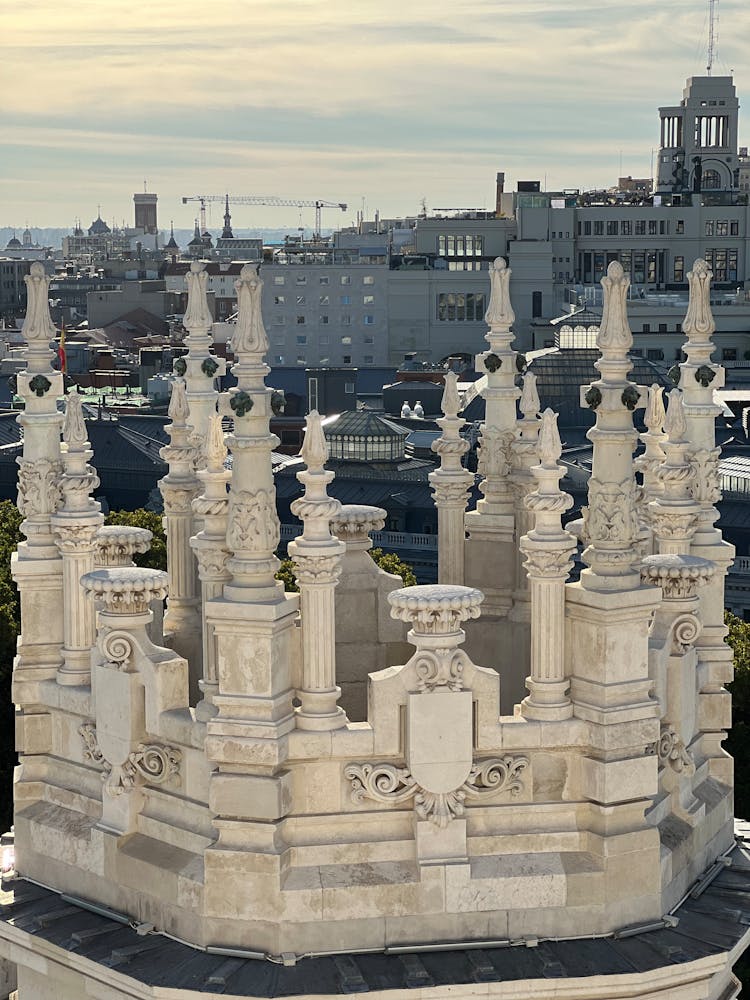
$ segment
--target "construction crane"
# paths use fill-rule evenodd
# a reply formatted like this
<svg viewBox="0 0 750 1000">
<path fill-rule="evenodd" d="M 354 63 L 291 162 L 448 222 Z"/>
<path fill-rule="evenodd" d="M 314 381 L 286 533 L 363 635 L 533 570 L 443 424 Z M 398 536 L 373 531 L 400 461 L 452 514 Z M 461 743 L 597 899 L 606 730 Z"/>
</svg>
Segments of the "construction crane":
<svg viewBox="0 0 750 1000">
<path fill-rule="evenodd" d="M 315 225 L 314 238 L 319 239 L 321 232 L 321 209 L 326 208 L 337 208 L 344 212 L 348 207 L 346 203 L 325 201 L 320 199 L 313 200 L 280 198 L 275 196 L 243 196 L 221 195 L 182 196 L 182 204 L 197 200 L 200 204 L 201 233 L 206 230 L 206 203 L 224 203 L 227 198 L 232 204 L 259 205 L 277 207 L 315 207 Z"/>
</svg>

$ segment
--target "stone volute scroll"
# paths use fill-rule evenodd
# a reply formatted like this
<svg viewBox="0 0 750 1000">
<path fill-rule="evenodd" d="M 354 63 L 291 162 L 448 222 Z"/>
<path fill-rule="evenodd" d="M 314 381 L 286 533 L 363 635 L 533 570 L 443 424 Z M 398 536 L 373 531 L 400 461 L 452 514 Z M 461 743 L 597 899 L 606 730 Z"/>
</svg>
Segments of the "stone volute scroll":
<svg viewBox="0 0 750 1000">
<path fill-rule="evenodd" d="M 457 415 L 462 407 L 457 387 L 458 377 L 453 371 L 446 371 L 442 403 L 443 416 L 436 421 L 442 430 L 441 437 L 432 443 L 432 449 L 440 458 L 440 467 L 428 476 L 434 495 L 438 516 L 438 578 L 440 583 L 464 585 L 464 518 L 467 501 L 467 491 L 473 480 L 472 474 L 462 466 L 462 457 L 470 448 L 469 442 L 459 435 L 465 421 Z"/>
<path fill-rule="evenodd" d="M 335 614 L 334 591 L 340 575 L 344 544 L 331 534 L 330 525 L 341 509 L 340 501 L 327 496 L 327 488 L 335 474 L 325 470 L 328 449 L 319 412 L 313 410 L 308 416 L 301 456 L 307 468 L 296 474 L 305 491 L 303 496 L 292 503 L 291 510 L 303 522 L 303 533 L 294 541 L 289 543 L 288 551 L 295 564 L 300 593 L 302 641 L 302 681 L 297 693 L 301 703 L 296 712 L 297 728 L 318 731 L 342 728 L 348 722 L 345 713 L 337 704 L 341 691 L 336 683 Z"/>
</svg>

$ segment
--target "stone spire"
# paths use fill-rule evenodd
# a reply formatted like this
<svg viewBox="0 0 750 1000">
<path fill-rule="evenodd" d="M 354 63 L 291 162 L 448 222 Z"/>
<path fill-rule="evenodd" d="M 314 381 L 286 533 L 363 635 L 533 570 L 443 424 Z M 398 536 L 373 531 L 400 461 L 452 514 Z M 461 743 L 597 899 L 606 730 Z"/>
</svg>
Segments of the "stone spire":
<svg viewBox="0 0 750 1000">
<path fill-rule="evenodd" d="M 465 541 L 464 518 L 467 500 L 467 491 L 473 480 L 472 474 L 462 466 L 462 457 L 470 447 L 469 442 L 461 437 L 460 430 L 464 423 L 463 419 L 458 417 L 461 406 L 457 385 L 458 377 L 455 372 L 446 371 L 442 403 L 443 416 L 436 421 L 442 430 L 441 437 L 432 443 L 432 450 L 440 456 L 440 467 L 429 474 L 438 514 L 438 581 L 442 584 L 462 585 L 464 577 L 464 555 Z"/>
<path fill-rule="evenodd" d="M 263 283 L 258 275 L 256 265 L 245 264 L 235 285 L 238 297 L 238 317 L 232 340 L 232 348 L 237 360 L 232 370 L 237 378 L 237 387 L 229 396 L 229 414 L 234 418 L 234 433 L 227 439 L 233 458 L 232 482 L 230 491 L 227 542 L 231 555 L 228 565 L 232 578 L 223 590 L 228 599 L 244 602 L 277 602 L 283 600 L 283 586 L 273 578 L 279 564 L 274 552 L 278 545 L 280 529 L 275 504 L 275 492 L 271 464 L 271 454 L 279 439 L 269 431 L 272 390 L 264 384 L 269 369 L 263 359 L 269 347 L 261 312 L 261 294 Z"/>
<path fill-rule="evenodd" d="M 335 641 L 335 614 L 334 593 L 340 574 L 345 545 L 330 533 L 330 522 L 341 512 L 341 503 L 327 496 L 327 488 L 335 474 L 324 469 L 328 450 L 319 413 L 313 409 L 308 416 L 301 456 L 307 469 L 296 474 L 305 489 L 304 495 L 292 503 L 291 510 L 303 523 L 303 534 L 289 544 L 288 551 L 295 563 L 300 595 L 302 638 L 302 684 L 297 693 L 302 705 L 296 710 L 297 728 L 324 732 L 340 728 L 348 722 L 345 713 L 337 704 L 341 691 L 336 684 Z"/>
<path fill-rule="evenodd" d="M 522 416 L 516 423 L 515 437 L 511 445 L 511 476 L 514 492 L 514 512 L 516 535 L 520 538 L 533 527 L 533 516 L 527 507 L 526 499 L 536 484 L 532 471 L 538 460 L 538 437 L 540 429 L 539 415 L 541 406 L 536 383 L 538 378 L 531 371 L 524 374 L 519 406 Z M 523 568 L 523 554 L 519 547 L 517 551 L 512 615 L 515 620 L 529 622 L 529 600 L 528 577 Z"/>
<path fill-rule="evenodd" d="M 523 717 L 537 719 L 563 719 L 571 716 L 573 710 L 569 695 L 570 680 L 565 676 L 565 583 L 572 566 L 572 556 L 576 549 L 576 538 L 562 527 L 561 516 L 574 505 L 572 498 L 558 487 L 565 468 L 558 464 L 563 449 L 557 426 L 558 415 L 549 408 L 542 415 L 538 446 L 539 463 L 530 469 L 538 488 L 526 496 L 525 505 L 535 519 L 534 527 L 519 540 L 530 584 L 531 625 L 530 675 L 527 680 L 529 695 L 523 702 L 521 710 Z"/>
<path fill-rule="evenodd" d="M 589 544 L 582 556 L 590 568 L 581 574 L 581 584 L 589 590 L 628 590 L 639 586 L 640 577 L 635 564 L 638 558 L 635 548 L 639 535 L 632 451 L 637 437 L 631 413 L 640 400 L 639 388 L 626 377 L 631 365 L 628 352 L 633 343 L 626 312 L 626 299 L 629 280 L 619 262 L 613 260 L 601 282 L 604 292 L 604 310 L 597 343 L 602 355 L 595 365 L 602 377 L 585 390 L 583 402 L 596 411 L 596 425 L 586 434 L 593 444 L 592 474 L 589 483 L 588 507 L 584 511 L 584 533 Z"/>
<path fill-rule="evenodd" d="M 638 436 L 645 447 L 644 451 L 633 463 L 642 476 L 642 500 L 645 505 L 663 490 L 658 475 L 658 468 L 665 458 L 663 446 L 667 436 L 664 432 L 665 410 L 663 399 L 663 388 L 654 382 L 648 389 L 648 401 L 644 416 L 644 423 L 647 430 Z"/>
<path fill-rule="evenodd" d="M 230 579 L 226 566 L 229 554 L 226 543 L 228 502 L 227 485 L 232 475 L 225 467 L 227 451 L 224 441 L 221 416 L 215 413 L 209 417 L 205 449 L 206 467 L 197 474 L 203 485 L 203 492 L 193 502 L 193 510 L 202 523 L 202 530 L 189 541 L 197 558 L 202 589 L 202 617 L 205 617 L 206 602 L 221 596 L 224 584 Z M 216 714 L 214 699 L 218 691 L 218 684 L 215 645 L 211 630 L 203 628 L 203 678 L 199 685 L 203 693 L 203 698 L 196 708 L 196 717 L 202 721 Z"/>
<path fill-rule="evenodd" d="M 231 218 L 229 204 L 229 198 L 227 193 L 225 202 L 224 227 L 221 236 L 222 239 L 234 239 L 231 227 Z"/>
<path fill-rule="evenodd" d="M 90 652 L 96 638 L 95 611 L 92 599 L 80 584 L 81 576 L 94 570 L 98 534 L 104 520 L 100 505 L 90 497 L 99 484 L 99 478 L 89 463 L 93 455 L 88 439 L 82 408 L 82 400 L 74 388 L 67 397 L 63 433 L 65 445 L 62 455 L 64 473 L 61 483 L 63 503 L 51 519 L 63 563 L 63 619 L 64 631 L 63 664 L 57 674 L 58 683 L 68 685 L 88 685 L 90 681 Z"/>
<path fill-rule="evenodd" d="M 216 378 L 224 373 L 226 369 L 224 360 L 215 357 L 211 352 L 212 340 L 211 334 L 213 321 L 207 299 L 208 275 L 205 261 L 193 261 L 185 278 L 188 290 L 187 306 L 183 321 L 187 334 L 185 341 L 188 348 L 187 356 L 176 359 L 175 366 L 176 373 L 185 377 L 186 395 L 189 408 L 189 421 L 192 427 L 192 442 L 196 450 L 199 468 L 205 464 L 205 446 L 210 416 L 215 413 L 218 395 L 214 387 Z"/>
<path fill-rule="evenodd" d="M 188 660 L 190 666 L 191 698 L 197 699 L 197 682 L 201 674 L 201 623 L 195 565 L 190 543 L 193 523 L 192 504 L 200 488 L 194 470 L 195 451 L 192 442 L 192 428 L 188 423 L 190 413 L 184 381 L 176 379 L 173 384 L 168 412 L 171 422 L 166 428 L 171 443 L 160 450 L 161 457 L 169 466 L 168 474 L 158 483 L 164 502 L 164 521 L 167 544 L 169 583 L 169 596 L 164 621 L 164 636 L 166 644 Z"/>
<path fill-rule="evenodd" d="M 690 497 L 690 485 L 693 475 L 689 460 L 690 444 L 686 438 L 687 426 L 683 403 L 683 393 L 678 389 L 673 389 L 669 395 L 669 403 L 664 427 L 666 439 L 663 445 L 665 458 L 656 471 L 662 490 L 649 505 L 650 518 L 660 553 L 688 555 L 690 544 L 700 510 L 699 505 Z"/>
<path fill-rule="evenodd" d="M 491 291 L 490 304 L 484 317 L 490 328 L 485 338 L 489 344 L 489 350 L 480 356 L 480 362 L 487 373 L 487 387 L 483 393 L 486 402 L 485 419 L 481 432 L 479 459 L 479 469 L 483 476 L 480 488 L 484 496 L 476 508 L 482 513 L 512 514 L 512 489 L 509 479 L 510 446 L 514 436 L 516 417 L 516 401 L 520 393 L 515 385 L 515 352 L 511 347 L 514 337 L 510 329 L 515 317 L 510 301 L 509 286 L 511 273 L 503 257 L 497 257 L 490 269 Z"/>
</svg>

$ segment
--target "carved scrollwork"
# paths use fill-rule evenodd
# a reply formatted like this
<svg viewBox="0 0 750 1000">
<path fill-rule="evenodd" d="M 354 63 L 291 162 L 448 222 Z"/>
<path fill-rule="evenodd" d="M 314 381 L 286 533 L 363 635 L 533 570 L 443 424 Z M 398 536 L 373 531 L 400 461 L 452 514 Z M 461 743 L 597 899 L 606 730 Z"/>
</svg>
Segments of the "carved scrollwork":
<svg viewBox="0 0 750 1000">
<path fill-rule="evenodd" d="M 199 568 L 199 574 L 201 579 L 210 580 L 220 579 L 224 578 L 227 572 L 226 567 L 229 556 L 229 552 L 221 549 L 211 549 L 195 548 L 195 552 Z"/>
<path fill-rule="evenodd" d="M 461 650 L 453 648 L 438 648 L 433 650 L 420 650 L 415 656 L 413 663 L 418 680 L 418 687 L 420 691 L 431 691 L 438 687 L 446 687 L 452 691 L 459 691 L 463 689 L 463 670 L 465 665 L 471 662 L 466 654 Z"/>
<path fill-rule="evenodd" d="M 227 539 L 229 547 L 234 551 L 274 551 L 279 543 L 280 528 L 272 493 L 262 489 L 254 492 L 242 491 L 232 495 L 229 509 Z"/>
<path fill-rule="evenodd" d="M 508 476 L 510 469 L 510 449 L 513 438 L 512 432 L 503 431 L 490 427 L 484 426 L 481 433 L 478 454 L 478 472 L 486 478 L 504 478 Z"/>
<path fill-rule="evenodd" d="M 690 464 L 695 475 L 689 488 L 692 498 L 701 503 L 716 504 L 721 498 L 721 494 L 718 461 L 719 457 L 719 449 L 705 449 L 694 452 L 690 457 Z"/>
<path fill-rule="evenodd" d="M 180 766 L 182 755 L 180 750 L 166 744 L 154 743 L 140 743 L 130 755 L 128 761 L 138 776 L 147 784 L 161 784 L 173 778 L 179 778 Z"/>
<path fill-rule="evenodd" d="M 661 764 L 669 766 L 680 775 L 689 776 L 695 773 L 695 765 L 692 755 L 673 727 L 665 725 L 662 729 L 657 746 L 657 754 Z"/>
<path fill-rule="evenodd" d="M 295 554 L 294 558 L 297 580 L 300 585 L 333 584 L 337 583 L 341 573 L 341 564 L 339 556 L 302 556 Z"/>
<path fill-rule="evenodd" d="M 24 517 L 53 514 L 59 507 L 62 500 L 61 479 L 63 468 L 60 462 L 43 459 L 32 460 L 18 459 L 18 509 Z"/>
<path fill-rule="evenodd" d="M 106 794 L 115 797 L 128 792 L 139 784 L 156 785 L 165 783 L 173 779 L 179 785 L 182 751 L 167 744 L 157 743 L 139 743 L 122 764 L 113 764 L 106 759 L 98 743 L 96 724 L 86 723 L 78 728 L 84 744 L 83 760 L 89 760 L 103 767 L 102 779 Z"/>
<path fill-rule="evenodd" d="M 97 645 L 100 652 L 107 664 L 123 670 L 132 657 L 134 648 L 132 638 L 129 633 L 119 630 L 110 630 L 101 632 Z"/>
<path fill-rule="evenodd" d="M 83 758 L 97 764 L 101 764 L 105 763 L 103 754 L 97 742 L 96 727 L 94 723 L 87 723 L 80 726 L 78 730 L 84 744 Z"/>
<path fill-rule="evenodd" d="M 525 559 L 523 564 L 529 577 L 536 578 L 562 579 L 567 578 L 573 566 L 572 556 L 575 549 L 568 549 L 560 551 L 550 550 L 538 550 L 528 549 L 524 547 Z"/>
<path fill-rule="evenodd" d="M 521 774 L 529 766 L 529 759 L 524 756 L 514 757 L 507 755 L 500 758 L 491 758 L 474 764 L 465 782 L 455 790 L 445 793 L 435 793 L 425 790 L 415 781 L 408 768 L 386 763 L 353 763 L 344 767 L 344 776 L 351 784 L 351 799 L 357 805 L 368 799 L 392 805 L 402 804 L 413 798 L 415 811 L 419 818 L 428 820 L 440 828 L 446 827 L 453 818 L 465 814 L 465 798 L 488 796 L 504 792 L 515 798 L 522 792 L 524 785 Z"/>
<path fill-rule="evenodd" d="M 638 524 L 635 509 L 635 483 L 631 478 L 618 484 L 602 483 L 592 477 L 589 483 L 589 503 L 585 514 L 586 532 L 592 543 L 603 542 L 615 542 L 624 546 L 632 543 L 638 535 Z"/>
<path fill-rule="evenodd" d="M 676 654 L 685 652 L 698 638 L 702 630 L 702 626 L 697 614 L 686 613 L 677 616 L 672 623 L 670 631 L 672 639 L 671 651 Z"/>
</svg>

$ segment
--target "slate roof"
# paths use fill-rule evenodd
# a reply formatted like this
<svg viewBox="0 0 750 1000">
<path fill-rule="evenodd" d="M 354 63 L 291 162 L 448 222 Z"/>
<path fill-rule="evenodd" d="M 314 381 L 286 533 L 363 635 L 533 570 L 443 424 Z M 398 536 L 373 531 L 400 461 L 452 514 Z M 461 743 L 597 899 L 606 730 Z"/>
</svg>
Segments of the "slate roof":
<svg viewBox="0 0 750 1000">
<path fill-rule="evenodd" d="M 197 950 L 156 933 L 140 935 L 125 916 L 112 913 L 111 917 L 85 909 L 85 902 L 33 884 L 19 877 L 4 879 L 0 893 L 0 919 L 20 931 L 149 986 L 207 994 L 225 993 L 240 997 L 286 997 L 421 988 L 544 979 L 570 980 L 589 977 L 642 974 L 728 952 L 750 935 L 750 824 L 737 822 L 738 842 L 729 857 L 730 866 L 716 865 L 717 876 L 706 886 L 698 882 L 677 912 L 676 926 L 647 929 L 627 928 L 607 938 L 528 942 L 490 942 L 470 948 L 434 951 L 413 947 L 366 954 L 301 957 L 290 965 L 264 958 L 242 957 Z M 60 959 L 67 965 L 71 959 L 64 955 Z"/>
</svg>

